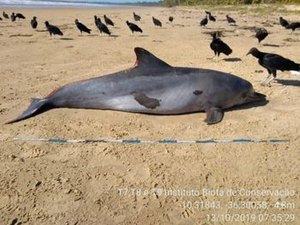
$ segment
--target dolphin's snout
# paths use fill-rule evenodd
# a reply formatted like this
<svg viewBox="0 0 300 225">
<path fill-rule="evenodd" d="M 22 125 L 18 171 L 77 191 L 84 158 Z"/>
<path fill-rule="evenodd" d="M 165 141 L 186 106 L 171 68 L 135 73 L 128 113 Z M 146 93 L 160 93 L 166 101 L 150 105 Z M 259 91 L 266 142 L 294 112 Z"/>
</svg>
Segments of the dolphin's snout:
<svg viewBox="0 0 300 225">
<path fill-rule="evenodd" d="M 253 94 L 247 96 L 248 103 L 249 102 L 262 101 L 266 101 L 266 95 L 256 92 L 253 92 Z"/>
</svg>

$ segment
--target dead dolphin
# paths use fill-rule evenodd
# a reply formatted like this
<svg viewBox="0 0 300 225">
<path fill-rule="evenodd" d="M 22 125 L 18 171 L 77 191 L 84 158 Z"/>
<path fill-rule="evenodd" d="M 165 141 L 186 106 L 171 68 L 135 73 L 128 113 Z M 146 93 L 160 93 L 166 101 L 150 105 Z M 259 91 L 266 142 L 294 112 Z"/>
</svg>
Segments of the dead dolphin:
<svg viewBox="0 0 300 225">
<path fill-rule="evenodd" d="M 207 112 L 207 117 L 205 121 L 209 124 L 214 124 L 220 122 L 223 117 L 223 110 L 241 104 L 258 101 L 266 101 L 265 95 L 255 92 L 250 82 L 233 75 L 217 71 L 206 69 L 179 67 L 172 67 L 143 48 L 135 48 L 134 50 L 137 57 L 136 65 L 130 69 L 99 77 L 68 84 L 57 89 L 45 98 L 40 99 L 34 98 L 27 110 L 23 112 L 20 116 L 7 123 L 12 123 L 27 119 L 54 108 L 78 108 L 91 109 L 114 110 L 139 113 L 169 115 L 189 113 L 203 111 Z"/>
</svg>

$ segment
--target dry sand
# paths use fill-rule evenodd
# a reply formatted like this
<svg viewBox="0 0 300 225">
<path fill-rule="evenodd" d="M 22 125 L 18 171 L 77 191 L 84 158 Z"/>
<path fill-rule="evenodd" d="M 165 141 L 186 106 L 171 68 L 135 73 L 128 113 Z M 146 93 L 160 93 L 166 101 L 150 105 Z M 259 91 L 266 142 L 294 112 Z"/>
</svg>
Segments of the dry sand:
<svg viewBox="0 0 300 225">
<path fill-rule="evenodd" d="M 261 224 L 274 224 L 274 218 L 280 224 L 299 224 L 299 120 L 300 78 L 287 72 L 278 74 L 279 82 L 270 87 L 264 87 L 259 84 L 268 75 L 252 56 L 246 56 L 247 51 L 254 46 L 264 51 L 277 53 L 300 62 L 300 31 L 291 33 L 278 25 L 278 13 L 267 17 L 229 12 L 238 21 L 237 26 L 229 26 L 224 17 L 228 12 L 214 11 L 218 21 L 209 24 L 207 28 L 199 28 L 199 21 L 205 16 L 202 9 L 176 8 L 128 8 L 123 9 L 13 9 L 25 15 L 27 20 L 14 22 L 0 21 L 0 72 L 1 76 L 0 129 L 0 224 L 92 224 L 257 224 L 261 214 L 274 215 L 264 219 Z M 270 102 L 264 106 L 226 112 L 223 122 L 209 127 L 204 123 L 205 113 L 175 116 L 153 116 L 111 111 L 63 109 L 53 110 L 22 122 L 10 125 L 2 125 L 7 121 L 14 118 L 27 107 L 32 97 L 44 97 L 56 88 L 67 83 L 102 75 L 131 67 L 135 61 L 133 49 L 137 46 L 144 47 L 172 65 L 209 68 L 229 72 L 249 80 L 259 92 L 266 94 Z M 148 140 L 171 139 L 192 140 L 212 138 L 288 138 L 290 143 L 254 143 L 242 144 L 236 143 L 192 145 L 148 144 L 59 144 L 12 141 L 16 137 L 63 138 L 70 139 L 97 138 L 144 139 Z M 207 59 L 214 55 L 208 46 L 212 38 L 205 33 L 220 29 L 224 31 L 222 39 L 232 47 L 234 53 L 228 57 L 221 56 L 218 61 Z M 230 190 L 283 190 L 298 191 L 294 196 L 261 196 L 257 194 L 232 196 L 228 193 L 223 196 L 209 196 L 201 191 L 206 188 L 214 191 Z M 114 37 L 101 36 L 94 26 L 93 15 L 109 15 L 117 26 L 111 29 Z M 141 26 L 144 30 L 143 35 L 136 34 L 132 35 L 125 24 L 126 20 L 132 20 L 132 11 L 136 11 L 142 18 Z M 249 27 L 263 25 L 272 33 L 259 46 Z M 48 36 L 43 23 L 45 19 L 60 27 L 65 34 L 63 38 Z M 80 35 L 74 24 L 75 17 L 93 29 L 92 35 Z M 162 19 L 163 27 L 158 29 L 152 25 L 151 15 Z M 38 17 L 39 25 L 37 31 L 32 30 L 29 24 L 33 15 Z M 222 215 L 227 214 L 237 214 L 236 222 L 224 222 Z M 250 222 L 243 222 L 242 214 L 252 214 L 257 217 Z M 207 220 L 207 214 L 220 214 L 216 223 Z M 278 200 L 289 203 L 279 209 L 273 206 Z M 244 202 L 254 202 L 254 209 L 243 209 Z M 186 196 L 190 190 L 199 191 L 200 196 Z M 169 15 L 176 17 L 173 25 L 166 23 Z M 165 190 L 181 190 L 180 194 L 164 193 Z M 284 15 L 287 19 L 294 20 L 300 17 L 293 15 Z M 267 206 L 259 210 L 259 202 L 266 202 Z M 230 201 L 235 202 L 237 209 L 231 209 Z M 293 218 L 289 215 L 298 216 L 298 220 L 288 223 Z M 208 204 L 209 208 L 201 207 L 202 203 Z M 153 193 L 156 187 L 162 192 Z M 12 9 L 4 9 L 10 14 Z M 187 200 L 194 204 L 191 208 Z"/>
</svg>

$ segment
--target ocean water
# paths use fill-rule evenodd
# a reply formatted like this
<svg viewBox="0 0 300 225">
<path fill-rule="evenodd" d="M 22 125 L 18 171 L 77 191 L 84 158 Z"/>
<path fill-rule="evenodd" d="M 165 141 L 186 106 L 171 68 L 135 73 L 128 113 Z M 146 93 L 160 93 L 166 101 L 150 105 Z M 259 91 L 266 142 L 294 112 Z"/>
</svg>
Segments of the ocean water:
<svg viewBox="0 0 300 225">
<path fill-rule="evenodd" d="M 159 0 L 0 0 L 0 7 L 54 7 L 75 7 L 73 8 L 80 7 L 111 7 L 123 5 L 136 3 L 143 2 L 147 2 L 151 3 L 155 2 L 159 2 Z"/>
</svg>

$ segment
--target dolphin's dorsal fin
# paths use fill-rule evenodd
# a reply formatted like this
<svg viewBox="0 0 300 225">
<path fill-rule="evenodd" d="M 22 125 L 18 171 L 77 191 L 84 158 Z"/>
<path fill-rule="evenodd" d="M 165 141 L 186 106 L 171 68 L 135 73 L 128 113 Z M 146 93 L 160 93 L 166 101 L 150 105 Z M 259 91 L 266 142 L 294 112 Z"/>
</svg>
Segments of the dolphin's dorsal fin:
<svg viewBox="0 0 300 225">
<path fill-rule="evenodd" d="M 148 51 L 142 48 L 138 47 L 137 46 L 134 50 L 137 58 L 135 65 L 136 66 L 140 68 L 149 68 L 149 69 L 153 68 L 155 69 L 160 68 L 171 67 L 170 65 L 158 58 Z"/>
</svg>

